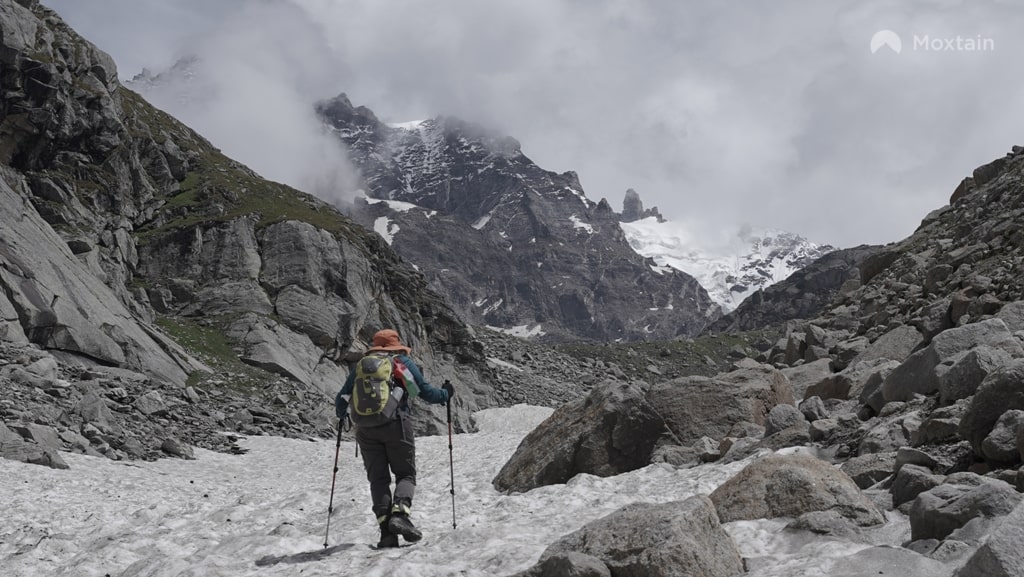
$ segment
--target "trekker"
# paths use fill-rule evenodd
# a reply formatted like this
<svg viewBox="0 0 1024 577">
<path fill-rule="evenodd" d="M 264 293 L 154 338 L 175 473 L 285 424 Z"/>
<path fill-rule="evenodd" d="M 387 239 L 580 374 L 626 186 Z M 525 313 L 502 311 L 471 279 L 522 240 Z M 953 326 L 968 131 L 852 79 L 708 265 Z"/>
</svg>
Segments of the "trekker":
<svg viewBox="0 0 1024 577">
<path fill-rule="evenodd" d="M 380 528 L 379 548 L 397 547 L 399 534 L 408 542 L 420 541 L 422 534 L 412 523 L 410 516 L 416 481 L 414 432 L 407 399 L 417 396 L 432 404 L 445 404 L 455 394 L 452 385 L 448 382 L 441 388 L 435 387 L 425 380 L 419 368 L 409 356 L 411 349 L 401 343 L 397 331 L 385 328 L 374 335 L 371 348 L 350 373 L 335 400 L 336 415 L 343 420 L 352 402 L 352 417 L 356 430 L 356 441 L 361 451 L 369 483 L 373 510 Z M 366 412 L 360 410 L 359 390 L 353 400 L 353 392 L 358 377 L 361 392 L 364 384 L 380 377 L 379 373 L 371 373 L 379 366 L 384 366 L 384 371 L 391 370 L 407 383 L 401 392 L 381 393 L 385 401 L 401 394 L 394 416 L 374 415 L 376 421 L 361 416 Z M 394 496 L 391 491 L 392 473 L 395 479 Z"/>
</svg>

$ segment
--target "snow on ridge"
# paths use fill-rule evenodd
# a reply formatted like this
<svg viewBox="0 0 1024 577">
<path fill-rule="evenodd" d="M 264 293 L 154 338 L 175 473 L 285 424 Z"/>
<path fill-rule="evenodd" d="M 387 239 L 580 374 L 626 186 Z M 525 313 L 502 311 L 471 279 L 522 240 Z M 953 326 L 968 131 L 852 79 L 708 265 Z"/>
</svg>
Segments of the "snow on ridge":
<svg viewBox="0 0 1024 577">
<path fill-rule="evenodd" d="M 392 128 L 405 130 L 412 131 L 416 131 L 420 130 L 423 126 L 421 126 L 429 120 L 425 119 L 423 120 L 418 120 L 402 122 L 391 123 L 387 123 L 387 126 Z"/>
<path fill-rule="evenodd" d="M 480 230 L 488 223 L 492 216 L 493 212 L 492 211 L 479 218 L 478 220 L 471 225 L 475 229 Z"/>
<path fill-rule="evenodd" d="M 530 325 L 519 325 L 507 328 L 487 325 L 486 328 L 512 336 L 523 338 L 529 338 L 546 335 L 546 332 L 542 330 L 542 324 L 537 324 L 531 328 Z"/>
<path fill-rule="evenodd" d="M 574 214 L 569 217 L 569 219 L 572 223 L 574 228 L 579 229 L 584 229 L 587 233 L 592 234 L 595 232 L 593 226 L 589 224 L 582 221 L 577 215 Z"/>
<path fill-rule="evenodd" d="M 654 216 L 621 225 L 631 247 L 639 254 L 653 259 L 658 266 L 652 268 L 658 273 L 669 267 L 691 274 L 708 292 L 710 297 L 727 313 L 733 310 L 746 298 L 761 289 L 786 279 L 808 261 L 833 250 L 831 246 L 812 243 L 800 235 L 776 229 L 755 230 L 745 226 L 731 240 L 731 244 L 724 248 L 708 249 L 706 240 L 695 238 L 680 225 L 670 222 L 658 222 Z"/>
<path fill-rule="evenodd" d="M 394 235 L 401 229 L 397 224 L 392 223 L 388 217 L 384 216 L 378 218 L 374 221 L 373 230 L 382 237 L 386 241 L 388 245 L 392 245 L 394 239 Z"/>
</svg>

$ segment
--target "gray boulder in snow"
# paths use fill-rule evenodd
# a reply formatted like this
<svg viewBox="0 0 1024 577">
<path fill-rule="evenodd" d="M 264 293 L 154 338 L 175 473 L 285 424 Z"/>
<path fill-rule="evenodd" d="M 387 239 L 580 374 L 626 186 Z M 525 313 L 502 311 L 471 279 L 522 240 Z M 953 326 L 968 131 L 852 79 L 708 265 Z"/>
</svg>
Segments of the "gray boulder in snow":
<svg viewBox="0 0 1024 577">
<path fill-rule="evenodd" d="M 850 477 L 825 461 L 806 455 L 779 455 L 775 454 L 755 461 L 715 490 L 710 497 L 715 504 L 720 519 L 724 522 L 739 520 L 784 517 L 797 517 L 807 512 L 835 510 L 861 527 L 882 524 L 886 518 L 861 491 Z"/>
<path fill-rule="evenodd" d="M 685 377 L 653 385 L 645 397 L 664 419 L 676 442 L 682 445 L 689 445 L 705 436 L 720 440 L 728 435 L 733 426 L 742 421 L 764 426 L 771 409 L 780 404 L 794 405 L 793 394 L 786 377 L 779 371 L 772 369 L 741 369 L 710 378 L 695 376 Z"/>
<path fill-rule="evenodd" d="M 578 473 L 611 476 L 643 467 L 650 462 L 655 444 L 665 430 L 664 422 L 651 405 L 645 400 L 643 392 L 634 386 L 618 382 L 607 382 L 595 387 L 586 397 L 562 406 L 526 436 L 511 458 L 492 481 L 496 489 L 507 492 L 524 492 L 542 486 L 566 482 Z"/>
<path fill-rule="evenodd" d="M 836 560 L 826 574 L 830 577 L 883 577 L 887 576 L 912 577 L 944 577 L 951 574 L 952 568 L 945 564 L 905 548 L 882 546 L 874 546 Z"/>
<path fill-rule="evenodd" d="M 991 518 L 1009 514 L 1021 500 L 1021 496 L 1014 487 L 1003 481 L 980 476 L 972 473 L 957 473 L 947 477 L 944 483 L 919 495 L 912 504 L 909 516 L 913 540 L 934 538 L 943 539 L 978 517 Z"/>
<path fill-rule="evenodd" d="M 732 577 L 744 572 L 743 562 L 733 539 L 721 526 L 711 501 L 706 496 L 696 496 L 680 502 L 630 504 L 556 541 L 541 556 L 540 568 L 551 557 L 577 552 L 600 560 L 609 570 L 610 575 L 621 576 L 675 577 Z M 533 577 L 554 577 L 556 573 L 535 573 L 531 570 L 523 574 Z M 593 571 L 579 575 L 599 575 Z M 558 573 L 559 577 L 574 573 Z"/>
<path fill-rule="evenodd" d="M 1019 577 L 1024 575 L 1024 502 L 1015 508 L 990 534 L 987 540 L 956 573 L 956 577 Z"/>
<path fill-rule="evenodd" d="M 5 424 L 0 423 L 0 458 L 18 461 L 26 463 L 42 465 L 57 469 L 69 469 L 68 465 L 60 456 L 56 449 L 25 440 L 22 436 L 8 428 Z"/>
</svg>

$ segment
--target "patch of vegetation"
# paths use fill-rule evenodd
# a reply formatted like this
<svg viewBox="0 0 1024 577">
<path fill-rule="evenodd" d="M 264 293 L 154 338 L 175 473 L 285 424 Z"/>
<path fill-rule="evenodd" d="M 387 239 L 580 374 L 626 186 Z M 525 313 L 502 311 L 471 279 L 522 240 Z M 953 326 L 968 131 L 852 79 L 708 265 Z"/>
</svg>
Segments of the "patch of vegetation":
<svg viewBox="0 0 1024 577">
<path fill-rule="evenodd" d="M 262 396 L 269 388 L 269 383 L 279 379 L 277 376 L 242 362 L 232 342 L 224 333 L 224 328 L 235 318 L 231 316 L 197 319 L 182 317 L 160 316 L 155 322 L 160 327 L 190 354 L 203 362 L 214 370 L 213 374 L 197 372 L 191 374 L 186 382 L 188 386 L 207 388 L 226 388 L 253 396 Z"/>
</svg>

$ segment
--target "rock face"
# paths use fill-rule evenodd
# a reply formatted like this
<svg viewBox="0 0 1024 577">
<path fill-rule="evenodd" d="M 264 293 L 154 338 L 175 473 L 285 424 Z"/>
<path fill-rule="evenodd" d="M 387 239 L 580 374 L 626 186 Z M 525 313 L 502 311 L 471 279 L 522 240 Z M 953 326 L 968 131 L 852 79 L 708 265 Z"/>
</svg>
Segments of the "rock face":
<svg viewBox="0 0 1024 577">
<path fill-rule="evenodd" d="M 465 427 L 469 411 L 495 402 L 493 394 L 478 373 L 485 365 L 469 328 L 418 273 L 381 240 L 321 200 L 264 179 L 226 157 L 197 134 L 120 85 L 113 61 L 66 26 L 55 13 L 38 3 L 1 0 L 0 5 L 0 78 L 4 87 L 0 109 L 0 338 L 6 343 L 42 347 L 86 369 L 123 368 L 179 389 L 189 384 L 211 391 L 222 386 L 244 389 L 271 407 L 270 391 L 282 376 L 294 385 L 288 396 L 320 395 L 315 402 L 325 404 L 346 375 L 345 362 L 364 348 L 376 329 L 397 328 L 431 379 L 450 378 L 462 390 L 456 422 Z M 439 430 L 443 421 L 438 410 L 423 410 L 423 430 Z"/>
<path fill-rule="evenodd" d="M 783 517 L 796 517 L 815 511 L 833 511 L 863 527 L 884 523 L 885 517 L 848 476 L 824 461 L 805 455 L 772 455 L 753 462 L 713 492 L 710 497 L 722 521 Z"/>
<path fill-rule="evenodd" d="M 413 127 L 392 127 L 381 122 L 365 107 L 354 107 L 343 94 L 317 105 L 318 112 L 349 149 L 352 160 L 362 172 L 369 201 L 357 201 L 350 214 L 364 225 L 382 233 L 395 250 L 422 271 L 430 285 L 443 294 L 461 315 L 475 324 L 489 325 L 551 340 L 647 340 L 696 335 L 721 312 L 694 278 L 674 270 L 655 270 L 652 262 L 636 254 L 625 239 L 616 215 L 606 201 L 595 203 L 586 197 L 575 174 L 545 172 L 522 153 L 518 142 L 449 116 L 428 120 Z"/>
<path fill-rule="evenodd" d="M 645 210 L 639 195 L 634 189 L 630 188 L 625 193 L 623 203 L 623 209 L 619 217 L 620 222 L 633 222 L 644 218 L 653 217 L 659 222 L 663 222 L 664 220 L 657 207 L 652 207 Z"/>
<path fill-rule="evenodd" d="M 526 437 L 492 482 L 496 489 L 508 492 L 524 492 L 540 486 L 566 482 L 578 473 L 588 473 L 600 476 L 609 476 L 637 469 L 648 464 L 656 442 L 664 430 L 664 423 L 644 398 L 642 391 L 625 383 L 609 382 L 595 387 L 587 397 L 561 407 Z"/>
<path fill-rule="evenodd" d="M 519 577 L 553 577 L 565 575 L 601 575 L 599 567 L 584 573 L 582 567 L 592 566 L 595 558 L 607 567 L 608 574 L 618 576 L 684 577 L 699 575 L 705 577 L 731 577 L 744 572 L 743 564 L 733 539 L 720 525 L 713 506 L 706 497 L 698 496 L 684 501 L 659 504 L 633 503 L 554 542 L 543 554 L 537 567 L 522 573 Z M 555 558 L 568 559 L 574 553 L 583 555 L 575 572 L 569 571 L 555 572 L 559 568 L 548 561 Z"/>
</svg>

